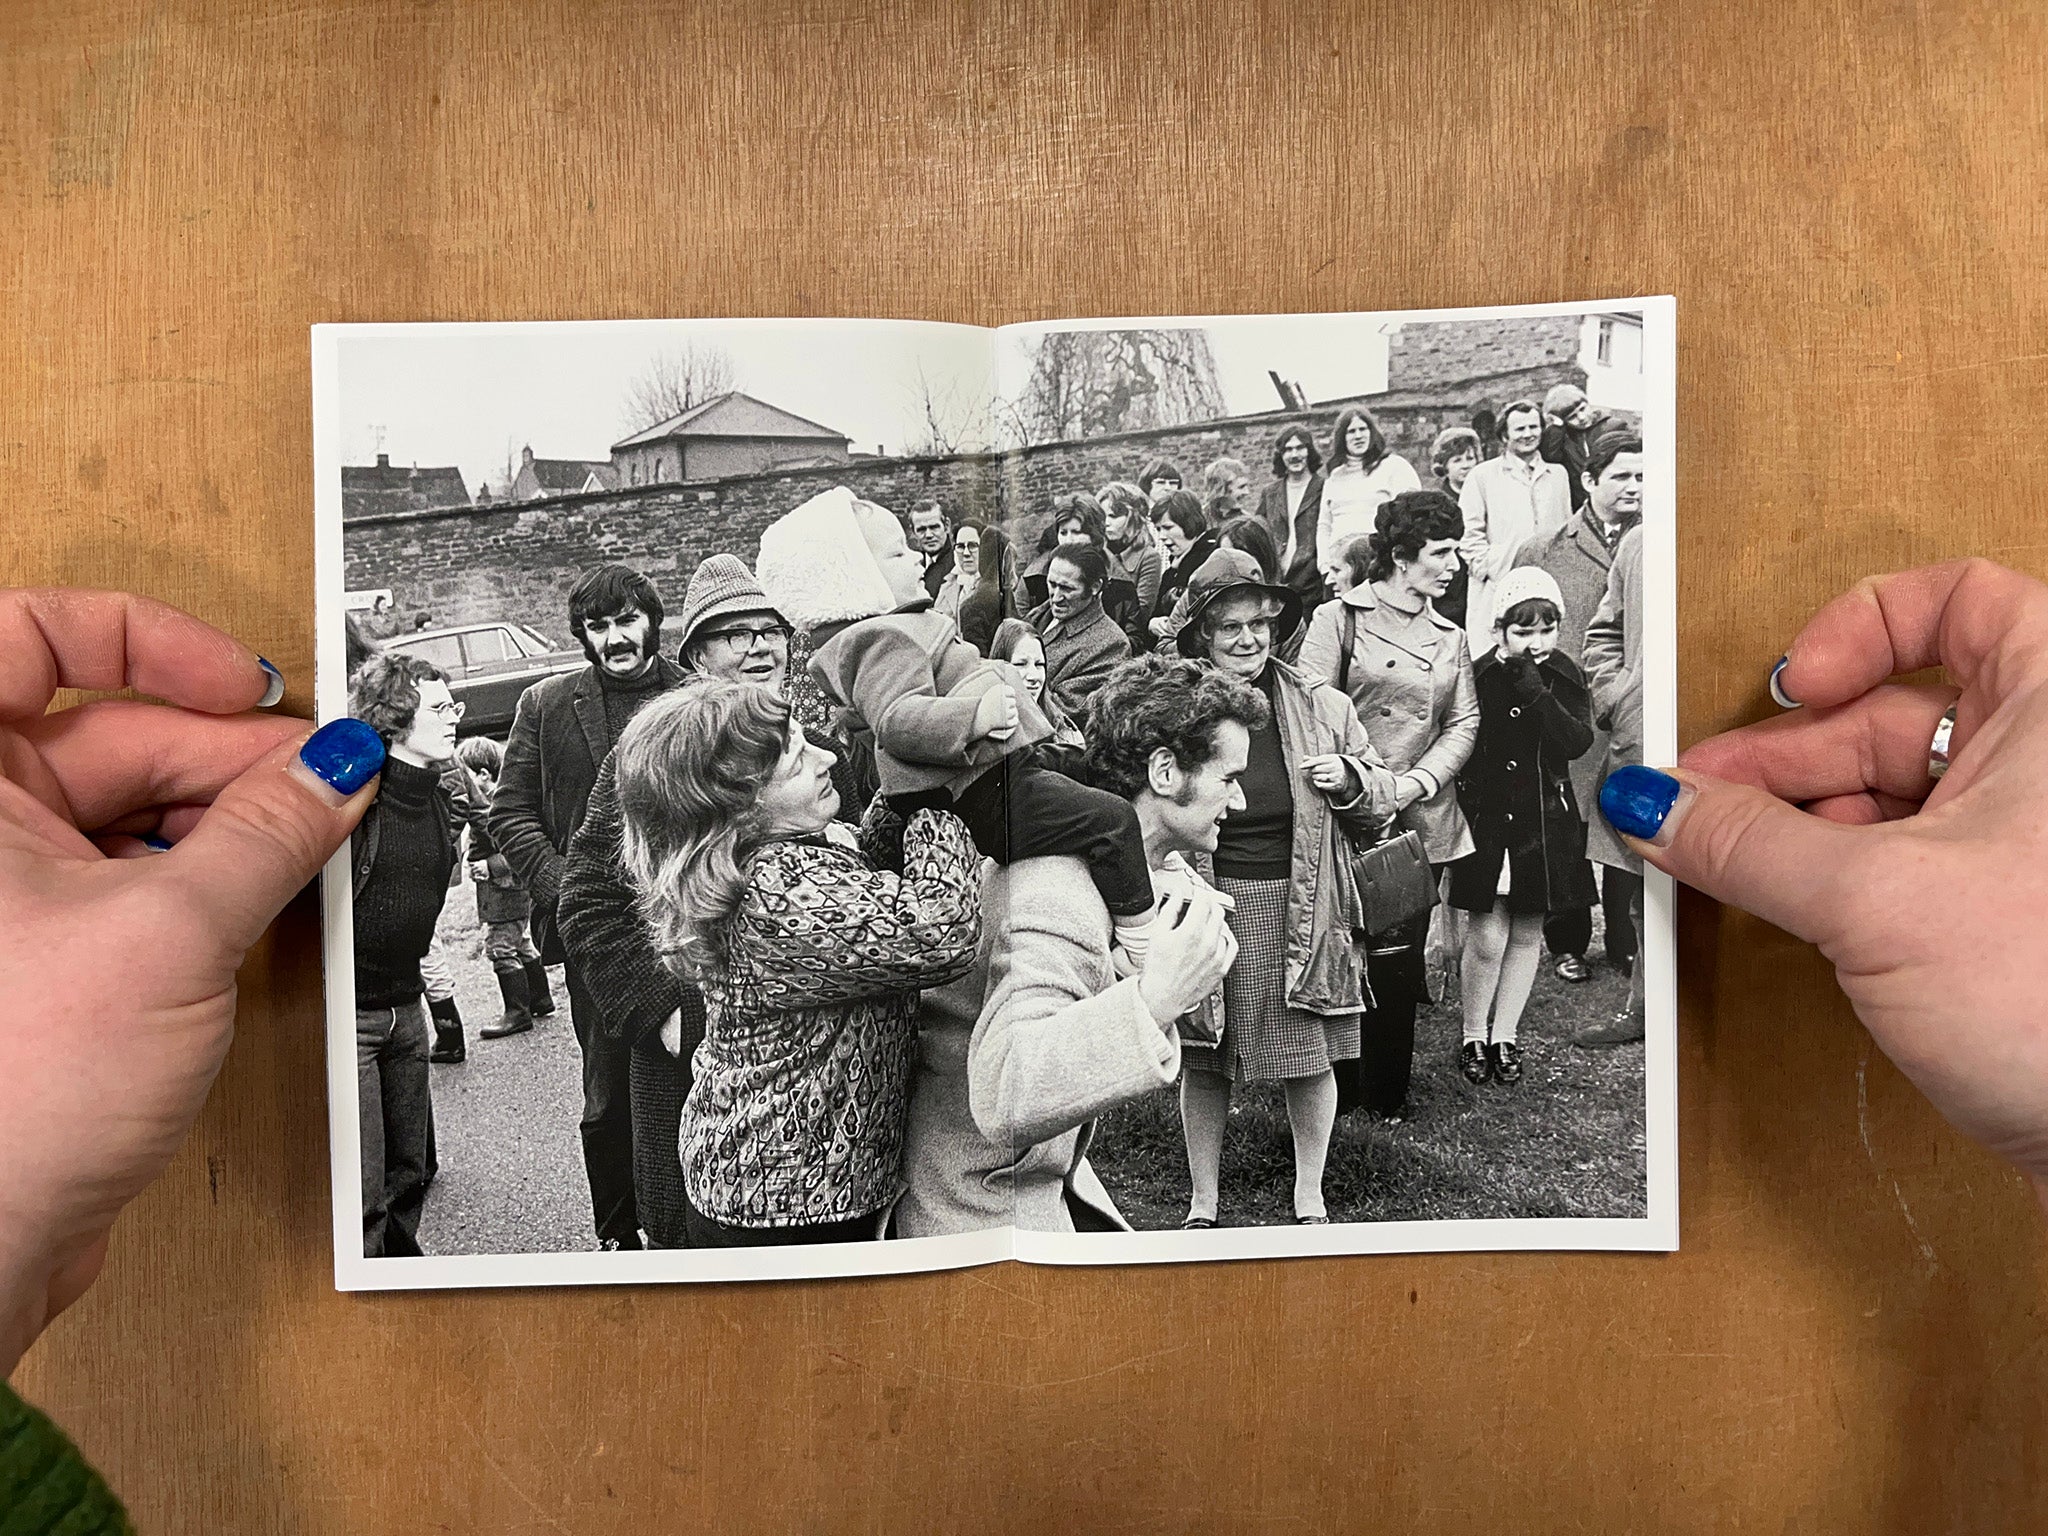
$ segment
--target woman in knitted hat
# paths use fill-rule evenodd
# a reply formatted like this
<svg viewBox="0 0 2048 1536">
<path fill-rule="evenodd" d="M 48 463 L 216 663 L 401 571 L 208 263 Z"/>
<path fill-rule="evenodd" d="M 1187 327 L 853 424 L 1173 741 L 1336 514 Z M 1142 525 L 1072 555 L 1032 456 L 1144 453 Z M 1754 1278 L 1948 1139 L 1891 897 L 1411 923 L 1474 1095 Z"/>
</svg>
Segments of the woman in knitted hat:
<svg viewBox="0 0 2048 1536">
<path fill-rule="evenodd" d="M 1470 1082 L 1516 1083 L 1522 1075 L 1517 1028 L 1539 964 L 1544 918 L 1549 912 L 1588 906 L 1596 899 L 1586 855 L 1586 827 L 1573 793 L 1569 767 L 1594 741 L 1589 690 L 1583 674 L 1558 643 L 1564 603 L 1554 576 L 1533 565 L 1510 570 L 1495 587 L 1494 647 L 1473 668 L 1480 715 L 1477 742 L 1458 779 L 1458 799 L 1471 830 L 1475 850 L 1451 867 L 1447 899 L 1471 915 L 1461 966 L 1463 1033 L 1459 1065 Z"/>
<path fill-rule="evenodd" d="M 1240 948 L 1223 984 L 1220 1039 L 1183 1042 L 1182 1113 L 1191 1180 L 1188 1228 L 1216 1226 L 1221 1155 L 1233 1083 L 1280 1080 L 1284 1085 L 1295 1156 L 1293 1208 L 1298 1222 L 1327 1221 L 1321 1181 L 1338 1102 L 1334 1063 L 1359 1055 L 1361 1014 L 1367 1002 L 1361 963 L 1362 904 L 1351 872 L 1351 836 L 1369 840 L 1395 811 L 1396 784 L 1342 691 L 1310 682 L 1275 654 L 1299 622 L 1301 600 L 1242 551 L 1221 550 L 1205 562 L 1190 581 L 1188 621 L 1175 638 L 1181 652 L 1259 690 L 1271 708 L 1252 736 L 1247 765 L 1237 784 L 1244 801 L 1222 822 L 1213 858 L 1217 888 L 1235 904 L 1228 922 Z"/>
</svg>

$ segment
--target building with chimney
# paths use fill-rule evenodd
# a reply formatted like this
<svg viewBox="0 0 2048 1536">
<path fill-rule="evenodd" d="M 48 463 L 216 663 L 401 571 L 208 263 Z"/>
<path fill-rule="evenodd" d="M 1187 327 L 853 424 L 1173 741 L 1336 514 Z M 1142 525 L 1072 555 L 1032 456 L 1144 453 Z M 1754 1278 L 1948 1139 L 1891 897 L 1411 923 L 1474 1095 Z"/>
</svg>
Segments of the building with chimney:
<svg viewBox="0 0 2048 1536">
<path fill-rule="evenodd" d="M 850 440 L 845 434 L 734 390 L 715 397 L 612 445 L 610 458 L 620 486 L 711 480 L 782 470 L 822 467 L 851 461 Z"/>
<path fill-rule="evenodd" d="M 378 513 L 468 506 L 473 501 L 459 468 L 452 466 L 428 467 L 391 465 L 388 454 L 378 453 L 375 465 L 342 467 L 343 513 L 344 521 Z"/>
</svg>

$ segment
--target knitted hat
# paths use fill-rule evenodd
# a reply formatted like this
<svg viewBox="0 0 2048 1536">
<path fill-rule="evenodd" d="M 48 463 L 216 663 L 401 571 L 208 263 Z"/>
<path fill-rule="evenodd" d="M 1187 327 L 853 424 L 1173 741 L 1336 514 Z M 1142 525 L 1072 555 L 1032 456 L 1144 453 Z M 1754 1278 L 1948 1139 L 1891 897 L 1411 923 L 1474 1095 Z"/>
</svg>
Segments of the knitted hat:
<svg viewBox="0 0 2048 1536">
<path fill-rule="evenodd" d="M 680 632 L 678 658 L 686 654 L 698 630 L 714 619 L 738 613 L 773 613 L 781 617 L 765 592 L 737 556 L 719 552 L 701 562 L 691 577 L 677 624 Z"/>
<path fill-rule="evenodd" d="M 808 632 L 824 624 L 887 614 L 897 607 L 896 599 L 864 536 L 859 519 L 859 500 L 845 487 L 836 487 L 818 494 L 775 521 L 762 534 L 756 568 L 759 583 L 774 605 L 797 629 Z"/>
<path fill-rule="evenodd" d="M 1493 612 L 1497 623 L 1518 604 L 1533 599 L 1548 600 L 1562 619 L 1566 607 L 1557 581 L 1546 569 L 1532 565 L 1515 567 L 1499 580 L 1492 595 Z"/>
<path fill-rule="evenodd" d="M 1206 610 L 1221 597 L 1247 592 L 1260 594 L 1277 604 L 1273 630 L 1273 643 L 1277 646 L 1292 634 L 1300 619 L 1301 598 L 1289 588 L 1266 581 L 1263 570 L 1251 555 L 1236 549 L 1218 549 L 1196 570 L 1185 589 L 1188 608 L 1184 626 L 1176 635 L 1176 645 L 1183 655 L 1199 659 L 1199 651 L 1204 642 L 1199 623 Z"/>
<path fill-rule="evenodd" d="M 1571 384 L 1559 384 L 1552 387 L 1546 394 L 1543 401 L 1543 411 L 1546 416 L 1561 419 L 1582 404 L 1586 403 L 1587 397 L 1583 390 Z"/>
</svg>

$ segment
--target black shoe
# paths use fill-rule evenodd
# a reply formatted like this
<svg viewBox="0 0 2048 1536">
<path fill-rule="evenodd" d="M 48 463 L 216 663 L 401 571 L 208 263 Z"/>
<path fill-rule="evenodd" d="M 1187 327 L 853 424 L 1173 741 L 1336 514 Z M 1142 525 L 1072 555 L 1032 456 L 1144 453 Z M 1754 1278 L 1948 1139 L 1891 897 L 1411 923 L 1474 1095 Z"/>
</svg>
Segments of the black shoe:
<svg viewBox="0 0 2048 1536">
<path fill-rule="evenodd" d="M 1501 1083 L 1510 1085 L 1520 1082 L 1523 1073 L 1518 1046 L 1513 1042 L 1497 1042 L 1488 1047 L 1494 1077 Z"/>
<path fill-rule="evenodd" d="M 556 1010 L 556 1004 L 551 989 L 545 964 L 537 959 L 532 961 L 523 962 L 523 972 L 527 985 L 529 997 L 529 1010 L 532 1017 L 537 1019 L 552 1016 Z"/>
<path fill-rule="evenodd" d="M 615 1237 L 601 1239 L 599 1246 L 599 1252 L 642 1251 L 643 1246 L 637 1232 L 629 1238 L 624 1239 Z"/>
<path fill-rule="evenodd" d="M 1588 981 L 1591 973 L 1583 958 L 1575 955 L 1566 955 L 1557 961 L 1555 968 L 1556 975 L 1566 982 L 1576 984 Z"/>
<path fill-rule="evenodd" d="M 457 1004 L 452 999 L 437 1001 L 430 1000 L 428 1006 L 434 1029 L 434 1038 L 429 1054 L 429 1062 L 435 1064 L 460 1064 L 466 1061 L 466 1044 L 463 1025 Z"/>
<path fill-rule="evenodd" d="M 1467 1041 L 1461 1046 L 1460 1057 L 1461 1070 L 1468 1081 L 1477 1084 L 1485 1082 L 1489 1076 L 1490 1066 L 1487 1048 L 1481 1041 Z"/>
<path fill-rule="evenodd" d="M 483 1039 L 497 1039 L 529 1031 L 533 1028 L 526 977 L 523 971 L 496 972 L 505 1011 L 500 1020 L 483 1028 L 480 1032 Z"/>
</svg>

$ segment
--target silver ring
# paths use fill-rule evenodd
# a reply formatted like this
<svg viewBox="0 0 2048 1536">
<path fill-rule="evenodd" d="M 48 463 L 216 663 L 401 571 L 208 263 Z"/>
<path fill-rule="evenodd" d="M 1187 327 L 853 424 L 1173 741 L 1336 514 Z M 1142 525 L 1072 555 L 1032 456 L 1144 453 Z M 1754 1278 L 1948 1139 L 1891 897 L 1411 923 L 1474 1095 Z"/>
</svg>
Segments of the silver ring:
<svg viewBox="0 0 2048 1536">
<path fill-rule="evenodd" d="M 1929 750 L 1928 774 L 1931 779 L 1940 780 L 1951 766 L 1950 745 L 1957 718 L 1957 708 L 1953 703 L 1944 713 L 1933 734 Z"/>
</svg>

